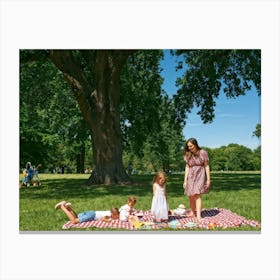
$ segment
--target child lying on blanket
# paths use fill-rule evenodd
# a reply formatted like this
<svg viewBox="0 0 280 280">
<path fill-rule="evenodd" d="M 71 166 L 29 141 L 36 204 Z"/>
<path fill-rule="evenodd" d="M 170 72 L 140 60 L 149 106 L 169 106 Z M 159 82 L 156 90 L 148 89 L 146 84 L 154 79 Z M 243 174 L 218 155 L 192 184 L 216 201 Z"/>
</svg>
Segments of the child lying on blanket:
<svg viewBox="0 0 280 280">
<path fill-rule="evenodd" d="M 119 212 L 120 215 L 119 216 L 120 221 L 128 221 L 130 215 L 132 215 L 137 212 L 136 211 L 134 208 L 135 205 L 137 201 L 135 197 L 132 196 L 128 197 L 127 204 L 124 205 L 120 207 Z"/>
<path fill-rule="evenodd" d="M 83 212 L 78 214 L 73 210 L 70 202 L 64 201 L 60 201 L 62 202 L 57 203 L 55 207 L 55 209 L 61 209 L 65 214 L 71 222 L 75 224 L 85 222 L 96 220 L 100 220 L 108 222 L 112 220 L 120 219 L 119 218 L 119 212 L 118 208 L 111 208 L 111 210 L 103 211 L 94 211 L 92 210 Z"/>
</svg>

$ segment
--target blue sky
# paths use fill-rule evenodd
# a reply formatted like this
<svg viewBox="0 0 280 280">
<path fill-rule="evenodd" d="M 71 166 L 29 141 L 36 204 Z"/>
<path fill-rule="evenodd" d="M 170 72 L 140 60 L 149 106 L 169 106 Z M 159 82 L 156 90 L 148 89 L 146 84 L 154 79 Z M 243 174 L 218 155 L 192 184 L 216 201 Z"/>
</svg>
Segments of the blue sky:
<svg viewBox="0 0 280 280">
<path fill-rule="evenodd" d="M 187 139 L 194 136 L 198 141 L 200 145 L 212 148 L 234 143 L 245 146 L 251 149 L 256 149 L 260 144 L 260 139 L 252 136 L 257 124 L 261 122 L 261 97 L 258 96 L 256 90 L 253 89 L 248 91 L 245 96 L 240 96 L 234 99 L 229 99 L 222 93 L 216 101 L 215 113 L 215 117 L 212 123 L 208 124 L 203 124 L 199 115 L 197 115 L 198 108 L 194 108 L 187 118 L 187 123 L 183 130 L 184 137 Z M 169 51 L 165 51 L 165 57 L 161 64 L 163 69 L 162 74 L 165 80 L 164 79 L 163 89 L 170 95 L 174 94 L 177 90 L 175 83 L 176 79 L 181 74 L 175 71 L 176 59 L 178 58 L 169 55 Z"/>
</svg>

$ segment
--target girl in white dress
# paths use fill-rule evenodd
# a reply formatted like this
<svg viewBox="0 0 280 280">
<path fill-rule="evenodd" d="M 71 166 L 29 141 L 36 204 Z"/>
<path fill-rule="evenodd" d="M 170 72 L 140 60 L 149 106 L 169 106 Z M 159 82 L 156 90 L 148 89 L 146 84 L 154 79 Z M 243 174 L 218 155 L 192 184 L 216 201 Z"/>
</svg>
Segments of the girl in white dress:
<svg viewBox="0 0 280 280">
<path fill-rule="evenodd" d="M 153 216 L 155 222 L 160 222 L 168 220 L 168 215 L 169 207 L 167 202 L 166 193 L 166 183 L 167 177 L 165 173 L 163 172 L 157 172 L 153 179 L 153 196 L 151 208 L 151 212 Z"/>
</svg>

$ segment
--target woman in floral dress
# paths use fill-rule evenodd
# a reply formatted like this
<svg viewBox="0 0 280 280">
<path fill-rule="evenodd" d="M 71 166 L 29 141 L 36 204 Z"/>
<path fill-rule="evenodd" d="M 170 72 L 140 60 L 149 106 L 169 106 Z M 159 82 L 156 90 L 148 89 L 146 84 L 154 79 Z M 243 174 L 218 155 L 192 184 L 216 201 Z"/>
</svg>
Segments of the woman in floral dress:
<svg viewBox="0 0 280 280">
<path fill-rule="evenodd" d="M 205 194 L 208 193 L 210 185 L 210 173 L 209 160 L 207 152 L 203 149 L 199 147 L 197 140 L 195 138 L 191 138 L 186 141 L 184 149 L 185 154 L 184 159 L 186 162 L 184 181 L 183 188 L 184 186 L 184 194 L 189 196 L 189 202 L 191 210 L 190 217 L 195 217 L 195 212 L 198 221 L 201 221 L 201 217 L 202 201 L 201 194 Z"/>
</svg>

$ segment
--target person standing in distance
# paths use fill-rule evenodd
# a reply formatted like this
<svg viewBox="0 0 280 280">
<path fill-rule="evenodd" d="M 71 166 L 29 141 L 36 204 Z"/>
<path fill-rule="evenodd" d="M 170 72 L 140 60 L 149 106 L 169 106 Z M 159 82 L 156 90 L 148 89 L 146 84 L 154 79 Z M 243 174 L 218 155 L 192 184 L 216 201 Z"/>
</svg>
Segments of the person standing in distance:
<svg viewBox="0 0 280 280">
<path fill-rule="evenodd" d="M 195 217 L 195 212 L 198 221 L 201 221 L 202 200 L 201 195 L 208 193 L 211 184 L 210 179 L 210 175 L 209 158 L 207 153 L 204 149 L 200 148 L 196 139 L 195 138 L 191 138 L 186 141 L 184 148 L 184 159 L 186 163 L 185 169 L 185 173 L 183 186 L 184 190 L 184 194 L 189 197 L 189 201 L 191 212 L 188 217 Z"/>
</svg>

